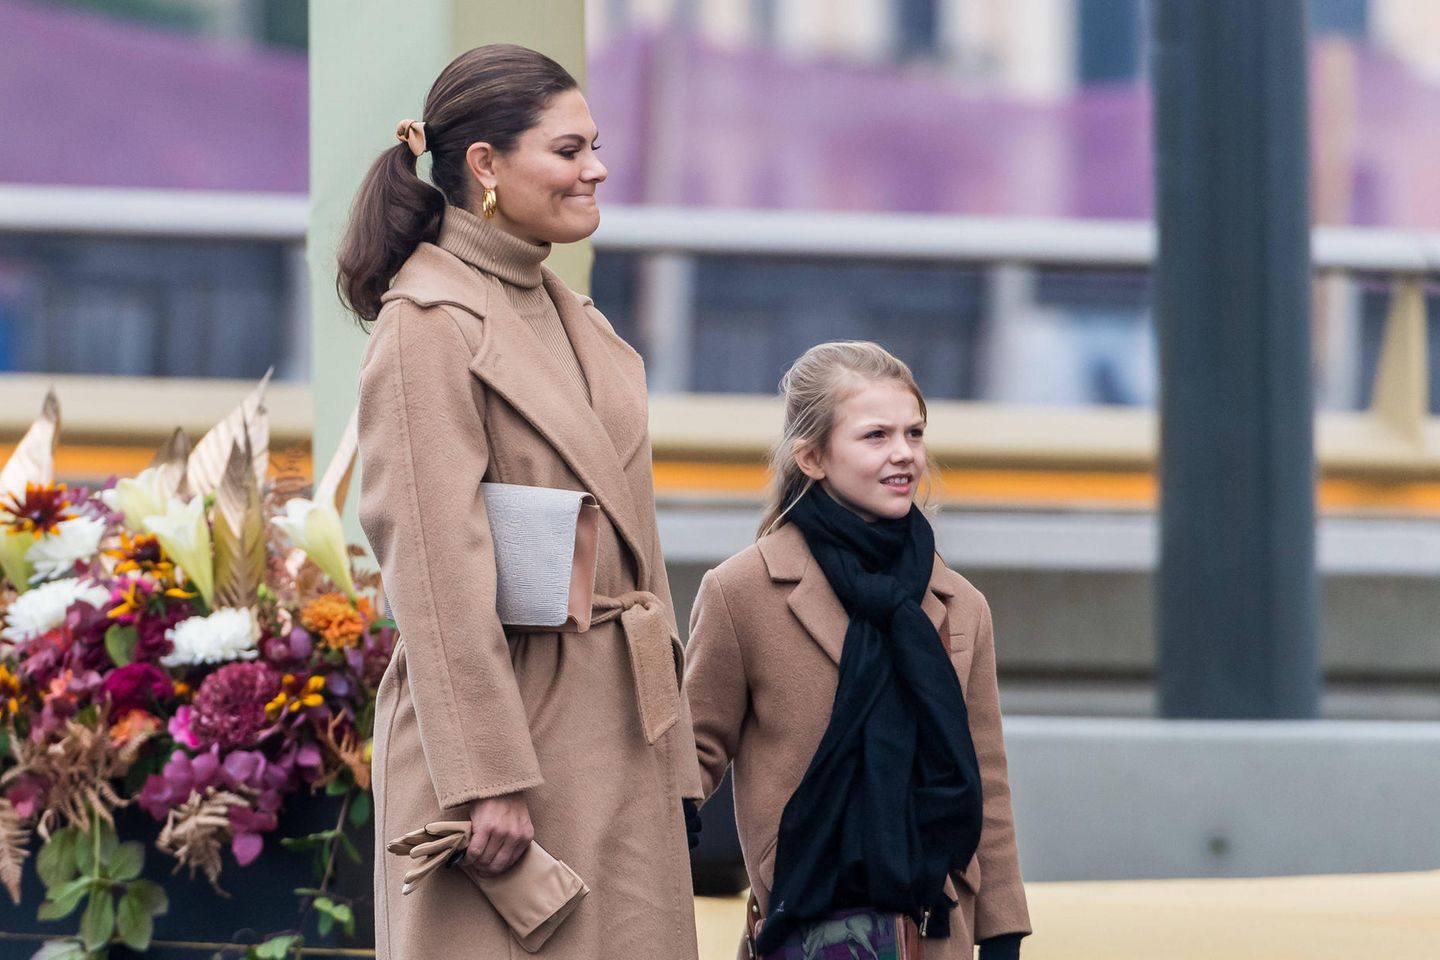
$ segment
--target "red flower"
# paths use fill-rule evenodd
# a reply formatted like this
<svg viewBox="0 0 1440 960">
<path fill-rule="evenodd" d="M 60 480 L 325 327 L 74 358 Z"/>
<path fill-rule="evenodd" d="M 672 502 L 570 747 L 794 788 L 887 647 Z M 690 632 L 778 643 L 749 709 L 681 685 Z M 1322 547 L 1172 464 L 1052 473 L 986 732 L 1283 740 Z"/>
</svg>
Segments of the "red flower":
<svg viewBox="0 0 1440 960">
<path fill-rule="evenodd" d="M 103 690 L 112 703 L 111 716 L 112 721 L 118 721 L 131 711 L 149 709 L 153 703 L 173 694 L 173 684 L 164 671 L 149 663 L 132 663 L 110 673 L 104 681 Z"/>
</svg>

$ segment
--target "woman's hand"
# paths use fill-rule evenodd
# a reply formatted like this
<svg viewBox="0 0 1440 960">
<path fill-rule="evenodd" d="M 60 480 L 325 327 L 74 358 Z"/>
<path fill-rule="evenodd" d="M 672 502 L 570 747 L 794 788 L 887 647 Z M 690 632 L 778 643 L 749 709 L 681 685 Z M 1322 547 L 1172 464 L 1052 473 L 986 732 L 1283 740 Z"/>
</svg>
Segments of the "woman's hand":
<svg viewBox="0 0 1440 960">
<path fill-rule="evenodd" d="M 526 802 L 522 794 L 518 792 L 474 801 L 470 809 L 471 839 L 463 861 L 485 876 L 497 876 L 511 867 L 527 849 L 534 836 L 534 831 Z"/>
</svg>

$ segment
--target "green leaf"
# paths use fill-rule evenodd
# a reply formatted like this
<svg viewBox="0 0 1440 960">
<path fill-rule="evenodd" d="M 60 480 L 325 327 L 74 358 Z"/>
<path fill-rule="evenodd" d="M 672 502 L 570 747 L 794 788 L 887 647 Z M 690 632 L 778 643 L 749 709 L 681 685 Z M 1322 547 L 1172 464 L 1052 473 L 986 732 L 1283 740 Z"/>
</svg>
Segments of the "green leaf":
<svg viewBox="0 0 1440 960">
<path fill-rule="evenodd" d="M 159 885 L 151 881 L 142 879 L 134 881 L 128 885 L 127 895 L 134 898 L 153 916 L 163 915 L 168 912 L 168 897 L 164 889 Z"/>
<path fill-rule="evenodd" d="M 325 790 L 326 796 L 342 796 L 350 790 L 349 786 L 337 777 L 328 782 Z"/>
<path fill-rule="evenodd" d="M 87 950 L 95 951 L 109 942 L 115 927 L 115 905 L 114 898 L 108 891 L 92 896 L 81 921 L 80 934 Z"/>
<path fill-rule="evenodd" d="M 131 881 L 139 876 L 143 868 L 145 852 L 143 844 L 137 841 L 131 841 L 120 845 L 115 854 L 105 865 L 105 875 L 112 880 L 121 881 Z"/>
<path fill-rule="evenodd" d="M 72 913 L 90 890 L 94 881 L 88 877 L 82 877 L 48 891 L 48 899 L 41 904 L 36 917 L 41 921 L 60 920 Z"/>
<path fill-rule="evenodd" d="M 136 626 L 117 624 L 110 627 L 105 634 L 105 649 L 117 667 L 124 667 L 133 662 L 135 649 L 138 643 L 138 631 Z"/>
<path fill-rule="evenodd" d="M 290 935 L 276 936 L 256 946 L 253 951 L 255 956 L 261 960 L 283 960 L 291 950 L 303 943 L 303 936 L 292 934 Z"/>
<path fill-rule="evenodd" d="M 116 856 L 120 846 L 118 836 L 113 825 L 102 820 L 99 824 L 101 843 L 100 860 L 102 864 L 111 862 Z"/>
<path fill-rule="evenodd" d="M 335 920 L 341 923 L 344 927 L 347 934 L 353 936 L 355 922 L 352 908 L 347 904 L 340 904 L 335 906 L 331 913 Z"/>
<path fill-rule="evenodd" d="M 327 897 L 322 896 L 316 898 L 313 902 L 314 908 L 323 914 L 331 914 L 335 906 L 334 902 Z"/>
<path fill-rule="evenodd" d="M 93 833 L 78 833 L 73 848 L 73 858 L 74 864 L 80 874 L 89 877 L 94 877 L 96 864 L 95 860 L 94 837 Z"/>
<path fill-rule="evenodd" d="M 341 833 L 337 837 L 342 847 L 353 862 L 358 863 L 363 863 L 363 858 L 359 850 L 355 845 L 348 837 Z"/>
<path fill-rule="evenodd" d="M 364 826 L 370 819 L 372 805 L 370 793 L 366 792 L 358 792 L 352 801 L 349 813 L 349 819 L 352 825 L 359 827 Z"/>
<path fill-rule="evenodd" d="M 50 839 L 41 849 L 37 857 L 37 873 L 47 888 L 64 885 L 76 877 L 75 846 L 78 831 L 70 826 L 52 834 Z"/>
<path fill-rule="evenodd" d="M 332 915 L 328 913 L 321 913 L 317 919 L 317 929 L 320 936 L 324 937 L 329 935 L 334 925 L 334 919 Z"/>
<path fill-rule="evenodd" d="M 137 951 L 143 952 L 148 949 L 153 931 L 153 913 L 150 909 L 145 896 L 132 887 L 120 898 L 117 916 L 117 925 L 119 934 L 125 945 Z"/>
<path fill-rule="evenodd" d="M 85 960 L 86 952 L 80 941 L 73 939 L 46 941 L 37 952 L 32 955 L 31 960 Z"/>
</svg>

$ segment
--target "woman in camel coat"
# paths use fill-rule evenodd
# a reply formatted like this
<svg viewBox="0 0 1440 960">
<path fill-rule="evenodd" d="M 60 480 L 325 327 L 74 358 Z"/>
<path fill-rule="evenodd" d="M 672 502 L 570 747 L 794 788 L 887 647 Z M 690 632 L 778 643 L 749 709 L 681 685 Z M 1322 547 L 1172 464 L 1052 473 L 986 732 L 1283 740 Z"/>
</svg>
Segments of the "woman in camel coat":
<svg viewBox="0 0 1440 960">
<path fill-rule="evenodd" d="M 643 363 L 586 298 L 575 295 L 541 263 L 550 244 L 587 237 L 598 221 L 593 192 L 606 173 L 594 154 L 595 129 L 575 83 L 561 67 L 524 47 L 492 46 L 470 51 L 445 69 L 426 101 L 424 122 L 402 122 L 399 143 L 379 160 L 359 198 L 341 261 L 341 290 L 361 318 L 376 320 L 360 374 L 361 521 L 379 563 L 401 637 L 378 693 L 373 756 L 377 845 L 436 820 L 470 820 L 475 831 L 467 861 L 492 875 L 505 871 L 532 838 L 578 873 L 592 891 L 538 952 L 541 958 L 683 960 L 697 956 L 682 798 L 700 795 L 691 728 L 676 672 L 683 665 L 655 523 Z M 495 613 L 496 574 L 481 480 L 588 491 L 601 505 L 596 596 L 622 598 L 626 613 L 579 634 L 506 632 Z M 403 859 L 381 853 L 376 864 L 376 956 L 396 960 L 526 957 L 472 881 L 460 871 L 439 871 L 402 898 Z M 430 151 L 437 190 L 415 177 L 415 158 Z"/>
</svg>

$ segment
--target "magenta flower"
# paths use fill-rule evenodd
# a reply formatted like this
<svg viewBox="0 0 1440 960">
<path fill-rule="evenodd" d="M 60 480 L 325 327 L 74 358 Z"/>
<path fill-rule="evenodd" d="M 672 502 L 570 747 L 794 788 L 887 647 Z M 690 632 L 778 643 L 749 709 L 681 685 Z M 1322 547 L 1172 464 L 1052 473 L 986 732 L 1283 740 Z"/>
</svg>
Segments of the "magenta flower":
<svg viewBox="0 0 1440 960">
<path fill-rule="evenodd" d="M 175 715 L 168 721 L 168 733 L 179 744 L 193 750 L 200 748 L 200 742 L 191 727 L 192 708 L 188 705 L 182 705 L 177 709 Z"/>
<path fill-rule="evenodd" d="M 268 725 L 264 707 L 280 689 L 280 678 L 268 665 L 258 662 L 236 662 L 222 666 L 203 681 L 193 700 L 190 728 L 201 745 L 214 745 L 223 749 L 253 745 L 266 732 Z"/>
<path fill-rule="evenodd" d="M 155 665 L 147 663 L 132 663 L 111 672 L 104 680 L 103 691 L 111 703 L 111 720 L 118 721 L 133 710 L 147 710 L 157 701 L 172 695 L 174 688 L 168 676 Z"/>
</svg>

